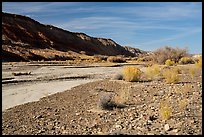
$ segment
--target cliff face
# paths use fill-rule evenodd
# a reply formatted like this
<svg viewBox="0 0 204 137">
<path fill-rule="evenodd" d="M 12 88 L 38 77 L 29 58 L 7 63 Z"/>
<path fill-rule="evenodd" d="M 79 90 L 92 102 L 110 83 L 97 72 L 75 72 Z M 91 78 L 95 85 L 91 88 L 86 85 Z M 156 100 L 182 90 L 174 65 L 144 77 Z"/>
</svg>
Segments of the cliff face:
<svg viewBox="0 0 204 137">
<path fill-rule="evenodd" d="M 64 59 L 66 60 L 71 53 L 69 51 L 73 53 L 79 53 L 83 51 L 88 55 L 96 55 L 94 54 L 103 55 L 117 55 L 134 56 L 136 55 L 118 44 L 110 39 L 101 38 L 97 38 L 91 37 L 83 33 L 77 33 L 71 32 L 49 25 L 45 25 L 38 22 L 28 17 L 20 15 L 5 13 L 2 12 L 2 49 L 3 53 L 2 57 L 3 61 L 16 60 L 17 61 L 21 60 L 25 61 L 32 60 L 42 60 L 40 59 L 49 60 L 53 60 L 52 56 L 56 57 L 60 56 L 59 60 Z"/>
</svg>

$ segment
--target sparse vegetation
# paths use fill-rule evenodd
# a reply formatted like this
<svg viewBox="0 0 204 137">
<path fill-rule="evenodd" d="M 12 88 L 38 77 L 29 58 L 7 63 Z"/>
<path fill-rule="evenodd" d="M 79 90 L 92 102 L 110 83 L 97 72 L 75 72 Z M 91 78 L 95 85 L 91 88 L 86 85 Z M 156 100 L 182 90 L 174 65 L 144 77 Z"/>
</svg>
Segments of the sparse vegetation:
<svg viewBox="0 0 204 137">
<path fill-rule="evenodd" d="M 126 66 L 128 67 L 124 67 L 123 72 L 123 77 L 125 81 L 133 82 L 138 81 L 139 81 L 139 80 L 141 76 L 142 72 L 139 68 L 132 66 Z"/>
<path fill-rule="evenodd" d="M 175 62 L 176 64 L 180 59 L 181 58 L 185 56 L 187 56 L 187 49 L 174 48 L 167 46 L 160 48 L 153 52 L 155 53 L 152 56 L 153 61 L 154 61 L 160 64 L 164 64 L 166 60 L 170 59 L 171 60 Z"/>
<path fill-rule="evenodd" d="M 180 78 L 178 74 L 178 71 L 174 69 L 168 69 L 165 71 L 163 71 L 162 75 L 164 76 L 166 83 L 177 83 L 178 82 Z"/>
<path fill-rule="evenodd" d="M 124 58 L 119 56 L 111 56 L 107 58 L 107 61 L 110 62 L 122 63 L 126 62 Z"/>
</svg>

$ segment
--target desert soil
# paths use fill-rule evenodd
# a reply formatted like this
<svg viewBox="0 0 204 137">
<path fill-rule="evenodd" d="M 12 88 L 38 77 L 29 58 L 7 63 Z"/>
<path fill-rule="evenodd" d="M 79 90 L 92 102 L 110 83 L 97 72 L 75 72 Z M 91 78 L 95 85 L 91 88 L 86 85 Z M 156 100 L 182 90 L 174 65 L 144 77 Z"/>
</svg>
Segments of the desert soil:
<svg viewBox="0 0 204 137">
<path fill-rule="evenodd" d="M 115 74 L 120 73 L 123 66 L 115 67 L 82 66 L 54 65 L 41 65 L 21 63 L 12 64 L 6 63 L 2 65 L 3 69 L 2 86 L 2 134 L 52 134 L 56 135 L 63 134 L 75 134 L 79 135 L 86 134 L 110 134 L 151 135 L 195 135 L 202 134 L 202 71 L 198 70 L 193 78 L 184 70 L 180 75 L 182 78 L 178 84 L 167 84 L 161 79 L 149 81 L 131 82 L 126 82 L 123 80 L 113 80 Z M 104 110 L 98 107 L 99 101 L 102 96 L 112 94 L 116 100 L 120 93 L 128 93 L 128 97 L 127 101 L 123 103 L 124 107 L 116 107 L 111 110 Z M 173 109 L 169 119 L 166 120 L 161 117 L 161 111 L 160 106 L 163 99 L 168 100 L 167 104 Z M 32 72 L 28 75 L 14 76 L 11 72 Z M 143 65 L 137 65 L 142 69 Z"/>
</svg>

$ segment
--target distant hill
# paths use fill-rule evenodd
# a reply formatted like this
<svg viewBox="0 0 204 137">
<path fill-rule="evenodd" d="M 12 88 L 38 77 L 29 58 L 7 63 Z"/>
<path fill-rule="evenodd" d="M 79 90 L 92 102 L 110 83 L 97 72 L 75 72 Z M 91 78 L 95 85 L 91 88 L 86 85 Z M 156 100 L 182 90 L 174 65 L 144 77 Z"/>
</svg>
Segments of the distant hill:
<svg viewBox="0 0 204 137">
<path fill-rule="evenodd" d="M 89 55 L 101 55 L 112 56 L 116 55 L 133 56 L 138 56 L 138 54 L 143 53 L 138 49 L 128 47 L 124 47 L 118 44 L 111 39 L 103 38 L 95 38 L 82 33 L 71 32 L 51 25 L 45 25 L 38 22 L 30 18 L 25 16 L 7 13 L 2 12 L 2 61 L 18 61 L 41 60 L 65 60 L 69 59 L 69 56 L 75 54 L 81 54 L 81 53 Z"/>
</svg>

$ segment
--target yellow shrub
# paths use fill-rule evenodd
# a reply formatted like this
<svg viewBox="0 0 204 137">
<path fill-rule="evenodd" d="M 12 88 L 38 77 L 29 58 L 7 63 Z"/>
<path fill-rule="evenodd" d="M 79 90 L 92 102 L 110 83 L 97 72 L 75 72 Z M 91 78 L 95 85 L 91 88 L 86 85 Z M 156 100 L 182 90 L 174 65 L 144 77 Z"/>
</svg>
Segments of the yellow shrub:
<svg viewBox="0 0 204 137">
<path fill-rule="evenodd" d="M 161 100 L 160 107 L 160 114 L 162 118 L 162 119 L 166 120 L 169 119 L 172 114 L 172 109 L 170 105 L 169 106 L 168 102 L 163 100 L 162 102 Z"/>
<path fill-rule="evenodd" d="M 145 72 L 148 77 L 152 79 L 155 78 L 155 77 L 160 75 L 160 69 L 158 65 L 155 64 L 152 66 L 147 67 Z"/>
<path fill-rule="evenodd" d="M 175 63 L 176 62 L 169 60 L 171 59 L 169 59 L 165 61 L 165 65 L 169 66 L 173 66 Z"/>
<path fill-rule="evenodd" d="M 142 73 L 142 72 L 139 68 L 132 66 L 128 66 L 124 68 L 123 71 L 123 76 L 125 81 L 134 82 L 134 81 L 138 81 L 139 80 Z"/>
<path fill-rule="evenodd" d="M 202 68 L 202 58 L 200 57 L 196 63 L 195 65 L 199 68 Z"/>
<path fill-rule="evenodd" d="M 165 79 L 166 83 L 176 83 L 180 80 L 179 79 L 178 71 L 174 69 L 169 69 L 165 71 L 164 70 L 163 75 Z"/>
<path fill-rule="evenodd" d="M 179 60 L 179 64 L 193 64 L 194 62 L 192 58 L 188 57 L 183 57 Z"/>
</svg>

